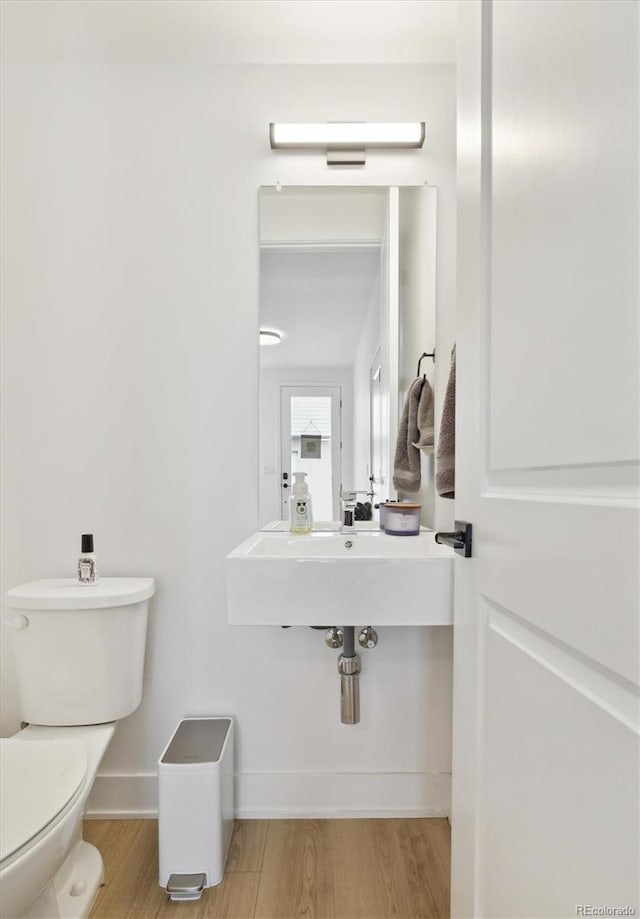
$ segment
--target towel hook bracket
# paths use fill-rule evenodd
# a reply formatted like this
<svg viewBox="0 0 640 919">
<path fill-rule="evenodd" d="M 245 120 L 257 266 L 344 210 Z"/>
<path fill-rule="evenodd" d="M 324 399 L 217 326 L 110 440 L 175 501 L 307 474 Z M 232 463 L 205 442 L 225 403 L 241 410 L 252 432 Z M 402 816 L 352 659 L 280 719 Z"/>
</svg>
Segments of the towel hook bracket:
<svg viewBox="0 0 640 919">
<path fill-rule="evenodd" d="M 416 375 L 418 378 L 420 375 L 420 370 L 423 359 L 426 358 L 431 357 L 435 364 L 435 349 L 431 352 L 424 352 L 420 357 L 418 363 Z"/>
</svg>

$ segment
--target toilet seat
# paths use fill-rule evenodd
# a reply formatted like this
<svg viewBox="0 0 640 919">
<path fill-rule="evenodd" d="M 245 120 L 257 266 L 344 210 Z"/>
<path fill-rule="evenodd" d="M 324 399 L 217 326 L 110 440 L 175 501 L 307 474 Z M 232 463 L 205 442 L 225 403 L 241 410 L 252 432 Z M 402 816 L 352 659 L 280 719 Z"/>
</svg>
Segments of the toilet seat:
<svg viewBox="0 0 640 919">
<path fill-rule="evenodd" d="M 8 738 L 0 740 L 0 778 L 3 812 L 0 824 L 0 863 L 3 867 L 16 858 L 24 847 L 56 823 L 79 796 L 87 770 L 87 758 L 84 745 L 80 740 L 66 739 L 41 741 L 37 740 L 23 741 Z"/>
</svg>

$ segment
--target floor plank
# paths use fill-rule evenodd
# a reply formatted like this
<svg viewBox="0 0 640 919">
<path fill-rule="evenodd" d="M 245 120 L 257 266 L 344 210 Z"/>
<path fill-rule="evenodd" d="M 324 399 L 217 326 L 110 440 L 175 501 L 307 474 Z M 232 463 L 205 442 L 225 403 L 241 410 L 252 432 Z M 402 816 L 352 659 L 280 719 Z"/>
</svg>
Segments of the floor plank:
<svg viewBox="0 0 640 919">
<path fill-rule="evenodd" d="M 84 837 L 99 848 L 105 861 L 105 879 L 89 919 L 299 919 L 449 919 L 450 827 L 445 819 L 360 819 L 356 820 L 275 820 L 236 821 L 223 883 L 204 892 L 200 901 L 172 903 L 158 883 L 157 820 L 85 821 Z"/>
<path fill-rule="evenodd" d="M 91 915 L 111 919 L 152 919 L 167 895 L 158 885 L 157 820 L 139 820 L 133 821 L 113 821 L 114 827 L 107 831 L 111 837 L 107 846 L 101 849 L 105 865 L 105 878 Z M 118 848 L 118 838 L 122 831 L 129 842 L 128 847 L 123 841 L 121 855 L 116 864 L 107 859 L 107 852 Z M 84 826 L 89 828 L 93 821 L 86 821 Z M 96 828 L 94 832 L 99 832 L 100 828 Z"/>
<path fill-rule="evenodd" d="M 336 914 L 354 919 L 388 919 L 397 914 L 392 911 L 393 895 L 388 870 L 389 862 L 392 856 L 390 835 L 382 830 L 386 820 L 339 820 L 333 842 Z"/>
<path fill-rule="evenodd" d="M 227 873 L 222 883 L 216 888 L 212 888 L 206 893 L 213 894 L 205 905 L 203 919 L 248 919 L 248 917 L 254 917 L 260 876 L 259 872 L 241 872 L 237 871 Z"/>
<path fill-rule="evenodd" d="M 324 820 L 278 820 L 269 822 L 266 844 L 255 912 L 256 919 L 294 919 L 298 917 L 317 917 L 323 919 L 331 919 L 335 916 L 333 888 L 333 858 L 331 850 L 331 822 Z"/>
<path fill-rule="evenodd" d="M 419 822 L 412 820 L 398 821 L 395 828 L 398 840 L 396 862 L 398 869 L 403 871 L 405 882 L 401 886 L 403 893 L 403 909 L 406 915 L 430 917 L 437 919 L 447 919 L 450 913 L 449 894 L 450 862 L 450 828 L 447 820 L 437 821 L 427 820 Z"/>
<path fill-rule="evenodd" d="M 138 820 L 123 820 L 119 821 L 103 820 L 86 820 L 83 826 L 83 838 L 97 847 L 101 853 L 105 864 L 105 881 L 112 872 L 116 872 L 123 861 L 128 859 L 130 852 L 141 829 L 142 821 Z"/>
<path fill-rule="evenodd" d="M 226 865 L 226 871 L 260 872 L 261 871 L 269 820 L 236 820 Z"/>
</svg>

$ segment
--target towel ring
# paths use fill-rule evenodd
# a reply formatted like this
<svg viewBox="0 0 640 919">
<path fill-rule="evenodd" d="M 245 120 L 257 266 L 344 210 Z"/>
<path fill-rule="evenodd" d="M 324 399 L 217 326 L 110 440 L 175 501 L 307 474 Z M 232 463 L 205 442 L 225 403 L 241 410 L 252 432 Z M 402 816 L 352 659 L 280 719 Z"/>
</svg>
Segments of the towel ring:
<svg viewBox="0 0 640 919">
<path fill-rule="evenodd" d="M 424 352 L 419 359 L 418 363 L 416 376 L 419 377 L 420 375 L 420 371 L 422 360 L 427 357 L 431 357 L 435 364 L 435 348 L 431 353 Z"/>
</svg>

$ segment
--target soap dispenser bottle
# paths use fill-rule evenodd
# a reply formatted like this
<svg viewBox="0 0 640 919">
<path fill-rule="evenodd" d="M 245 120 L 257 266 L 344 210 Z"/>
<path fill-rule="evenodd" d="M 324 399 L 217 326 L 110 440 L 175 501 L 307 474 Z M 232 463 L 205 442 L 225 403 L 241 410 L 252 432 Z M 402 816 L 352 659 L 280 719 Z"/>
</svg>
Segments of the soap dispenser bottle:
<svg viewBox="0 0 640 919">
<path fill-rule="evenodd" d="M 295 481 L 293 487 L 293 493 L 290 498 L 290 531 L 297 534 L 307 534 L 311 532 L 312 528 L 312 504 L 306 481 L 306 473 L 302 472 L 295 472 L 294 477 Z"/>
</svg>

